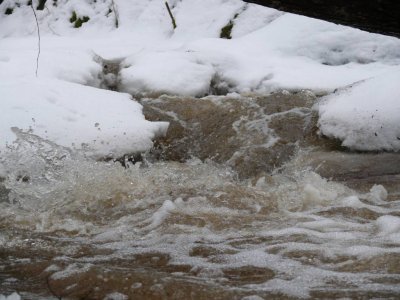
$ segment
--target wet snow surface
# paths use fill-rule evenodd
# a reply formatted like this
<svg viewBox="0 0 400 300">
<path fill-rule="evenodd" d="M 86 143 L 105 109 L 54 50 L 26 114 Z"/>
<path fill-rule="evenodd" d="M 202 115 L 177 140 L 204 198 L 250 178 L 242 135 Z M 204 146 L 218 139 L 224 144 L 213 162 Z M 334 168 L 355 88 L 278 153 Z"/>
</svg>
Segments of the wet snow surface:
<svg viewBox="0 0 400 300">
<path fill-rule="evenodd" d="M 169 1 L 178 24 L 174 32 L 163 1 L 141 1 L 107 0 L 87 1 L 69 0 L 47 1 L 45 9 L 37 12 L 41 31 L 41 52 L 38 77 L 35 76 L 37 45 L 35 21 L 30 7 L 12 0 L 3 0 L 0 8 L 0 299 L 42 299 L 52 297 L 78 299 L 185 299 L 398 298 L 400 294 L 400 147 L 400 107 L 398 83 L 400 78 L 400 40 L 231 0 L 193 0 Z M 233 23 L 230 39 L 220 39 L 221 29 Z M 74 28 L 73 11 L 79 18 L 90 17 L 80 28 Z"/>
</svg>

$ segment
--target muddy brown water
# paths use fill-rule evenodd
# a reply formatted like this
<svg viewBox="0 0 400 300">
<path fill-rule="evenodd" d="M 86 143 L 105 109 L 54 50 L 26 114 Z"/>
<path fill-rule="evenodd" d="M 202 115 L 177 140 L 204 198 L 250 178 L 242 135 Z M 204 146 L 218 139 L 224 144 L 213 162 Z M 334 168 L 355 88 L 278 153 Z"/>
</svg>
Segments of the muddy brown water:
<svg viewBox="0 0 400 300">
<path fill-rule="evenodd" d="M 400 298 L 400 155 L 395 153 L 354 153 L 340 147 L 340 143 L 326 139 L 318 134 L 317 117 L 312 108 L 318 98 L 310 91 L 289 92 L 283 91 L 267 95 L 245 95 L 211 96 L 199 99 L 166 96 L 140 99 L 147 119 L 169 121 L 171 125 L 166 137 L 157 141 L 154 148 L 140 162 L 124 168 L 118 163 L 93 161 L 79 153 L 74 153 L 29 134 L 21 134 L 18 144 L 1 158 L 7 174 L 0 186 L 0 294 L 6 295 L 16 291 L 25 299 L 250 299 L 396 299 Z"/>
</svg>

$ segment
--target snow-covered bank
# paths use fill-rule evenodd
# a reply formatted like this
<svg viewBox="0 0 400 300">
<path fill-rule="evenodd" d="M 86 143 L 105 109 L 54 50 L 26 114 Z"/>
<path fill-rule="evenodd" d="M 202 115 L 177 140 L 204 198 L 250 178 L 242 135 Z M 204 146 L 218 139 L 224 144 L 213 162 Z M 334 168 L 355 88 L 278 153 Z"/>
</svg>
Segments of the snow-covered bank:
<svg viewBox="0 0 400 300">
<path fill-rule="evenodd" d="M 239 0 L 193 0 L 169 1 L 178 26 L 174 31 L 163 1 L 123 0 L 109 0 L 87 1 L 69 0 L 47 1 L 44 9 L 37 11 L 42 37 L 42 53 L 40 59 L 39 78 L 34 80 L 37 41 L 35 37 L 36 27 L 31 8 L 24 4 L 16 5 L 16 0 L 4 0 L 0 6 L 0 95 L 9 95 L 10 99 L 0 102 L 2 113 L 9 116 L 7 123 L 2 122 L 1 133 L 10 139 L 10 126 L 27 130 L 34 125 L 21 120 L 10 102 L 19 101 L 19 105 L 29 107 L 32 100 L 21 96 L 20 92 L 13 92 L 6 82 L 30 82 L 26 89 L 31 88 L 34 81 L 41 85 L 40 93 L 51 94 L 52 84 L 61 96 L 62 84 L 59 80 L 99 87 L 98 75 L 102 68 L 93 61 L 92 51 L 110 59 L 117 58 L 123 61 L 118 83 L 119 90 L 140 96 L 152 96 L 164 93 L 185 96 L 201 96 L 214 93 L 247 92 L 266 93 L 279 89 L 309 89 L 320 92 L 329 92 L 374 77 L 385 79 L 387 74 L 395 74 L 400 64 L 400 43 L 398 39 L 364 32 L 351 28 L 245 3 Z M 398 146 L 391 141 L 395 135 L 378 132 L 379 142 L 371 141 L 368 130 L 355 130 L 360 126 L 365 128 L 366 118 L 353 117 L 352 105 L 362 105 L 371 116 L 379 107 L 380 103 L 385 102 L 389 111 L 396 111 L 399 106 L 395 101 L 384 100 L 392 94 L 386 92 L 377 94 L 375 98 L 364 98 L 343 107 L 342 116 L 331 117 L 335 110 L 335 96 L 321 107 L 321 129 L 324 134 L 345 140 L 344 145 L 361 150 L 398 150 Z M 99 105 L 91 106 L 97 116 L 81 124 L 82 130 L 78 131 L 70 129 L 53 131 L 67 136 L 64 144 L 71 141 L 87 143 L 100 139 L 97 134 L 89 135 L 82 134 L 93 123 L 110 124 L 111 119 L 107 109 L 98 109 Z M 147 131 L 131 131 L 132 137 L 131 143 L 142 139 L 150 141 L 166 124 L 152 124 Z M 116 111 L 126 111 L 125 101 L 116 102 L 114 98 L 127 99 L 126 96 L 107 96 L 113 94 L 101 94 L 108 99 L 101 104 Z M 87 88 L 84 93 L 88 103 L 95 103 L 101 92 Z M 143 120 L 134 103 L 130 104 L 137 114 L 117 121 L 135 123 L 134 119 Z M 100 140 L 116 145 L 111 149 L 98 149 L 100 153 L 117 150 L 120 139 L 110 140 L 104 136 Z M 385 84 L 388 90 L 396 91 L 396 75 L 392 75 Z M 46 113 L 56 117 L 56 105 L 46 105 Z M 131 150 L 142 149 L 150 146 L 150 142 L 140 143 Z M 400 115 L 392 114 L 391 121 L 382 125 L 396 124 Z M 68 109 L 69 102 L 62 97 L 57 99 Z M 220 39 L 222 31 L 233 39 Z M 75 106 L 77 102 L 71 102 L 71 109 L 86 109 Z M 121 142 L 121 150 L 126 151 L 126 142 Z M 124 136 L 125 129 L 121 129 L 116 136 Z M 24 117 L 35 118 L 29 110 Z M 68 128 L 61 121 L 57 127 Z M 354 140 L 358 147 L 353 147 L 349 140 Z M 46 98 L 37 93 L 34 99 Z M 11 14 L 4 14 L 8 8 L 13 10 Z M 75 19 L 87 20 L 78 24 Z M 57 135 L 58 142 L 64 139 Z M 35 7 L 39 1 L 33 1 Z M 355 89 L 354 98 L 358 95 Z M 42 119 L 48 122 L 51 118 Z"/>
<path fill-rule="evenodd" d="M 320 113 L 319 126 L 322 133 L 330 137 L 334 137 L 343 141 L 343 146 L 356 150 L 377 150 L 400 151 L 400 68 L 379 76 L 354 84 L 353 86 L 338 92 L 328 97 L 319 107 L 319 115 Z"/>
<path fill-rule="evenodd" d="M 99 75 L 102 71 L 101 64 L 95 61 L 95 57 L 88 44 L 79 44 L 83 39 L 52 37 L 45 35 L 42 39 L 41 55 L 39 64 L 38 77 L 35 77 L 36 59 L 36 39 L 32 37 L 3 39 L 4 43 L 0 47 L 0 105 L 2 116 L 0 120 L 0 153 L 16 140 L 15 130 L 28 131 L 42 138 L 66 147 L 82 150 L 95 157 L 111 156 L 116 157 L 128 153 L 145 151 L 152 147 L 152 139 L 165 133 L 168 123 L 160 122 L 149 122 L 144 119 L 141 106 L 128 95 L 99 89 L 101 82 Z"/>
<path fill-rule="evenodd" d="M 96 157 L 112 156 L 117 157 L 127 153 L 145 151 L 152 147 L 152 139 L 165 133 L 169 124 L 161 122 L 149 122 L 144 119 L 141 106 L 132 100 L 129 95 L 102 90 L 57 80 L 38 80 L 34 79 L 30 81 L 24 80 L 0 83 L 0 87 L 2 98 L 1 106 L 7 113 L 3 115 L 0 124 L 0 132 L 2 132 L 2 143 L 12 143 L 16 137 L 10 129 L 17 127 L 24 130 L 28 129 L 36 135 L 62 146 L 85 150 Z"/>
</svg>

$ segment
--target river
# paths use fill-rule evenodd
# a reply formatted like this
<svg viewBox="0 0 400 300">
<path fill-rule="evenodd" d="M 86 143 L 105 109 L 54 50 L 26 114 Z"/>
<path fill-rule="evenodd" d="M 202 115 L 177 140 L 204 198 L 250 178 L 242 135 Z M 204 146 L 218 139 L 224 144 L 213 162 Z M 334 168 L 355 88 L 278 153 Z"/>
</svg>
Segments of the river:
<svg viewBox="0 0 400 300">
<path fill-rule="evenodd" d="M 115 161 L 96 161 L 78 152 L 73 152 L 29 133 L 15 130 L 19 140 L 0 158 L 4 165 L 6 175 L 0 184 L 0 295 L 17 291 L 25 299 L 241 299 L 245 300 L 310 298 L 317 299 L 399 299 L 400 292 L 400 155 L 393 153 L 354 153 L 342 148 L 338 142 L 326 139 L 318 134 L 317 117 L 313 107 L 319 96 L 309 91 L 281 91 L 267 95 L 245 95 L 211 96 L 200 99 L 164 96 L 140 99 L 147 119 L 168 121 L 172 124 L 166 137 L 157 141 L 151 152 Z"/>
</svg>

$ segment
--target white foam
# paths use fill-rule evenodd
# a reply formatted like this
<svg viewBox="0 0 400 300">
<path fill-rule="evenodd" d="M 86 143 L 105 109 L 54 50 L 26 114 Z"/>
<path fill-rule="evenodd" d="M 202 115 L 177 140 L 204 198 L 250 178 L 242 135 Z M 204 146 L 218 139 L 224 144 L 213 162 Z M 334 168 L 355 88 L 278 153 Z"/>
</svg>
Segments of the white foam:
<svg viewBox="0 0 400 300">
<path fill-rule="evenodd" d="M 376 222 L 379 232 L 380 235 L 388 235 L 394 233 L 400 233 L 400 217 L 399 217 L 387 215 L 386 216 L 382 216 L 377 219 Z"/>
<path fill-rule="evenodd" d="M 246 296 L 240 299 L 243 300 L 263 300 L 265 299 L 261 297 L 256 295 L 249 295 L 251 296 Z"/>
<path fill-rule="evenodd" d="M 92 264 L 80 264 L 74 263 L 69 265 L 63 270 L 58 271 L 54 272 L 51 276 L 51 279 L 55 280 L 59 280 L 71 277 L 76 275 L 82 273 L 88 272 L 93 266 Z"/>
<path fill-rule="evenodd" d="M 170 200 L 166 200 L 159 209 L 155 212 L 151 218 L 151 223 L 149 226 L 149 228 L 154 228 L 160 225 L 176 207 L 176 205 Z"/>
<path fill-rule="evenodd" d="M 368 196 L 368 199 L 372 202 L 377 204 L 381 204 L 385 202 L 387 200 L 388 194 L 388 193 L 384 186 L 380 185 L 374 185 L 370 190 L 370 192 Z"/>
<path fill-rule="evenodd" d="M 364 205 L 357 196 L 350 196 L 342 199 L 342 201 L 341 201 L 343 205 L 351 207 L 363 207 Z"/>
<path fill-rule="evenodd" d="M 118 292 L 115 292 L 108 294 L 102 299 L 105 300 L 127 300 L 130 298 L 126 295 Z"/>
</svg>

